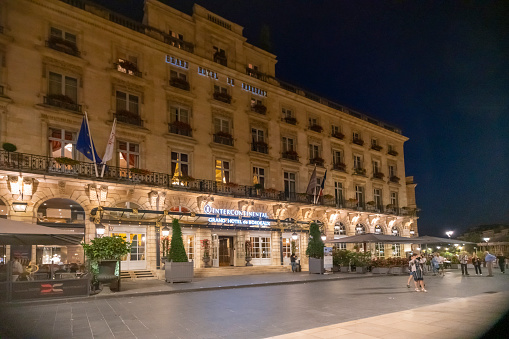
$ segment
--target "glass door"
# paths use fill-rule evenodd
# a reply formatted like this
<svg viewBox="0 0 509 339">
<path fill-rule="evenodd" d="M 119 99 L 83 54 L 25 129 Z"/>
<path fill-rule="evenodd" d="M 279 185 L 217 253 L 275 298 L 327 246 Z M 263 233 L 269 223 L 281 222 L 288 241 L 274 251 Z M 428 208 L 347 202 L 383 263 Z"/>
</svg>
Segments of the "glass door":
<svg viewBox="0 0 509 339">
<path fill-rule="evenodd" d="M 212 237 L 212 261 L 213 267 L 219 267 L 219 239 L 217 234 L 213 234 Z"/>
<path fill-rule="evenodd" d="M 139 270 L 146 269 L 146 231 L 136 231 L 132 230 L 129 232 L 115 229 L 115 231 L 111 233 L 112 236 L 115 235 L 122 237 L 125 240 L 131 243 L 131 250 L 129 254 L 122 258 L 121 265 L 121 270 Z"/>
<path fill-rule="evenodd" d="M 251 237 L 252 249 L 252 265 L 271 265 L 271 241 L 270 236 L 263 236 L 261 237 Z"/>
</svg>

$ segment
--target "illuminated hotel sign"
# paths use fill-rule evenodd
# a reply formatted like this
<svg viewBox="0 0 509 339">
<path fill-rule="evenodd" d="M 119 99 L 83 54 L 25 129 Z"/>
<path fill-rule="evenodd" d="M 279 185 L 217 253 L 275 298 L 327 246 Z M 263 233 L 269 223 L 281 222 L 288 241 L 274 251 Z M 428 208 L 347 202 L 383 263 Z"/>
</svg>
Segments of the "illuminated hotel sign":
<svg viewBox="0 0 509 339">
<path fill-rule="evenodd" d="M 267 93 L 266 91 L 250 85 L 245 83 L 242 83 L 242 89 L 243 89 L 252 93 L 260 96 L 267 97 Z"/>
<path fill-rule="evenodd" d="M 242 216 L 249 217 L 268 218 L 267 213 L 259 212 L 252 212 L 236 210 L 228 209 L 219 209 L 213 208 L 209 205 L 205 205 L 204 210 L 205 214 L 214 214 L 216 215 L 238 217 L 236 218 L 228 218 L 212 217 L 208 218 L 208 222 L 214 222 L 232 224 L 247 225 L 266 226 L 270 226 L 270 222 L 261 220 L 244 220 L 237 218 Z"/>
<path fill-rule="evenodd" d="M 166 55 L 166 60 L 165 58 L 166 63 L 170 63 L 176 66 L 186 69 L 188 69 L 188 62 L 181 59 L 179 59 L 169 55 Z"/>
</svg>

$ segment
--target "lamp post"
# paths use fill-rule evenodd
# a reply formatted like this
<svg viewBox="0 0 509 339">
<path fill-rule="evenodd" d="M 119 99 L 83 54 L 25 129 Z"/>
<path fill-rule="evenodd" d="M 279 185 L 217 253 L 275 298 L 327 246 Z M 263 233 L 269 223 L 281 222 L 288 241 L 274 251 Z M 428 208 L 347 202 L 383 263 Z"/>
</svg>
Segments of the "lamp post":
<svg viewBox="0 0 509 339">
<path fill-rule="evenodd" d="M 482 239 L 486 242 L 487 249 L 489 252 L 489 243 L 488 245 L 490 238 L 489 237 L 486 237 Z"/>
<path fill-rule="evenodd" d="M 448 237 L 448 238 L 452 238 L 451 237 L 453 233 L 453 231 L 449 231 L 445 232 Z"/>
</svg>

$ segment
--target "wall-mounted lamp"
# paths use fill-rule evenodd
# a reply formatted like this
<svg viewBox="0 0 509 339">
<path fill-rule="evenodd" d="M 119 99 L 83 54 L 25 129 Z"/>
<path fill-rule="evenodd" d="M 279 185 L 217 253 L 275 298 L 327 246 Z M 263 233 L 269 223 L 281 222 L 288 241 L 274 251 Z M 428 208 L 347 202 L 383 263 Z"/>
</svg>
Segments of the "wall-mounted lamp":
<svg viewBox="0 0 509 339">
<path fill-rule="evenodd" d="M 292 239 L 295 240 L 299 239 L 298 238 L 298 235 L 295 231 L 292 235 Z"/>
<path fill-rule="evenodd" d="M 26 212 L 27 208 L 27 203 L 23 202 L 13 202 L 12 205 L 13 210 L 16 212 Z"/>
<path fill-rule="evenodd" d="M 96 224 L 96 233 L 98 237 L 102 237 L 105 233 L 105 226 L 102 224 Z"/>
<path fill-rule="evenodd" d="M 322 234 L 321 237 L 322 241 L 325 241 L 327 238 L 325 234 Z"/>
<path fill-rule="evenodd" d="M 166 225 L 165 228 L 164 226 L 161 232 L 162 236 L 165 237 L 169 236 L 170 230 Z"/>
</svg>

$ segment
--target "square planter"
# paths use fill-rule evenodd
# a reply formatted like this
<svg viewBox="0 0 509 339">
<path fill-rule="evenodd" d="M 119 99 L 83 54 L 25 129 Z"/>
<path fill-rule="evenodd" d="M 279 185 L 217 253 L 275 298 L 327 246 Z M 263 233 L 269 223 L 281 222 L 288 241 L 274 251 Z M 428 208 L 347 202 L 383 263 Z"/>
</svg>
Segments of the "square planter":
<svg viewBox="0 0 509 339">
<path fill-rule="evenodd" d="M 356 266 L 356 273 L 358 273 L 362 274 L 367 273 L 367 267 L 363 266 L 365 267 L 360 266 Z"/>
<path fill-rule="evenodd" d="M 309 273 L 312 274 L 323 274 L 324 272 L 324 259 L 322 258 L 318 259 L 309 257 Z"/>
<path fill-rule="evenodd" d="M 400 267 L 391 267 L 390 269 L 390 273 L 393 274 L 402 274 L 402 268 Z"/>
<path fill-rule="evenodd" d="M 375 274 L 388 274 L 389 270 L 389 268 L 387 267 L 375 267 L 372 269 L 372 273 Z"/>
<path fill-rule="evenodd" d="M 340 266 L 340 272 L 344 273 L 348 273 L 349 269 L 348 271 L 348 266 Z"/>
<path fill-rule="evenodd" d="M 165 281 L 170 283 L 179 282 L 191 282 L 194 275 L 194 271 L 193 262 L 165 262 Z"/>
<path fill-rule="evenodd" d="M 451 269 L 459 269 L 459 264 L 452 264 L 450 265 Z"/>
</svg>

